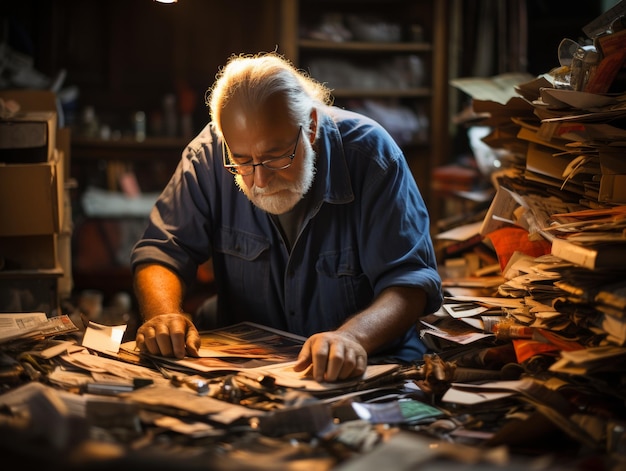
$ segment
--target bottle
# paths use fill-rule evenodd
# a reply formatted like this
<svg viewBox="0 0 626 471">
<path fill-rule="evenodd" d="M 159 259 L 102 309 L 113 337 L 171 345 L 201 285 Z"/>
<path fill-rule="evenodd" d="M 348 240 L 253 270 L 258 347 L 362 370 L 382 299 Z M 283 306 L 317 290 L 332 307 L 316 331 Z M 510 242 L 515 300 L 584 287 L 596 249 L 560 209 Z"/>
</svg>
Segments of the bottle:
<svg viewBox="0 0 626 471">
<path fill-rule="evenodd" d="M 493 332 L 495 335 L 497 340 L 506 340 L 526 338 L 532 338 L 533 334 L 533 329 L 530 327 L 512 323 L 513 322 L 500 322 L 493 326 Z"/>
<path fill-rule="evenodd" d="M 176 96 L 173 94 L 167 94 L 163 99 L 163 110 L 165 133 L 166 137 L 176 137 L 178 132 L 178 119 L 176 107 Z"/>
<path fill-rule="evenodd" d="M 144 111 L 137 111 L 134 115 L 134 125 L 135 137 L 136 141 L 141 142 L 145 140 L 146 136 L 146 119 Z"/>
<path fill-rule="evenodd" d="M 81 134 L 85 137 L 93 138 L 98 137 L 99 131 L 99 122 L 95 110 L 93 106 L 88 106 L 84 108 L 82 115 L 81 130 Z"/>
<path fill-rule="evenodd" d="M 588 80 L 591 75 L 595 70 L 600 59 L 600 56 L 594 45 L 586 45 L 584 46 L 579 46 L 573 56 L 571 64 L 570 87 L 576 91 L 583 91 Z"/>
<path fill-rule="evenodd" d="M 598 65 L 600 61 L 600 54 L 594 50 L 589 50 L 585 55 L 583 60 L 582 71 L 582 79 L 581 90 L 585 91 L 590 80 L 596 72 Z"/>
</svg>

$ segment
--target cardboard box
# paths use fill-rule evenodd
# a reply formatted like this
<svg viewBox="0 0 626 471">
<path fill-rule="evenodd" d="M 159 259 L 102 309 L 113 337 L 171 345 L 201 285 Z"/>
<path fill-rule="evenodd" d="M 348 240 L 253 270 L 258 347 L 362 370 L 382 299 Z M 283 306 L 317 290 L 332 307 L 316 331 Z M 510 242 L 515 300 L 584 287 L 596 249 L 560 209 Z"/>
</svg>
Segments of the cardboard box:
<svg viewBox="0 0 626 471">
<path fill-rule="evenodd" d="M 57 101 L 56 94 L 48 90 L 16 90 L 0 90 L 0 99 L 17 101 L 21 114 L 16 118 L 25 133 L 17 132 L 4 120 L 0 140 L 0 309 L 35 311 L 44 311 L 48 315 L 59 310 L 59 299 L 68 296 L 72 288 L 71 257 L 72 218 L 70 195 L 64 184 L 69 178 L 70 128 L 58 128 Z"/>
<path fill-rule="evenodd" d="M 55 149 L 52 159 L 48 162 L 36 164 L 22 164 L 0 165 L 0 236 L 14 236 L 50 234 L 60 232 L 64 216 L 64 169 L 63 154 Z"/>
<path fill-rule="evenodd" d="M 58 294 L 58 287 L 59 273 L 48 272 L 9 274 L 3 274 L 0 271 L 0 312 L 43 312 L 49 317 L 60 314 L 60 300 Z"/>
<path fill-rule="evenodd" d="M 62 271 L 60 261 L 58 246 L 58 234 L 47 234 L 45 235 L 0 237 L 0 275 L 4 272 L 8 271 L 29 270 L 57 270 Z"/>
<path fill-rule="evenodd" d="M 17 88 L 13 89 L 6 89 L 0 90 L 0 98 L 6 100 L 12 100 L 18 103 L 21 111 L 57 111 L 57 98 L 55 92 L 50 90 L 38 89 L 30 89 Z"/>
<path fill-rule="evenodd" d="M 63 154 L 64 178 L 65 182 L 69 182 L 71 177 L 71 129 L 66 127 L 62 128 L 58 128 L 56 138 L 57 147 Z"/>
<path fill-rule="evenodd" d="M 57 147 L 56 141 L 57 129 L 57 115 L 55 111 L 30 111 L 19 113 L 7 119 L 0 119 L 0 163 L 18 164 L 27 163 L 40 163 L 52 160 L 54 156 L 54 151 Z"/>
</svg>

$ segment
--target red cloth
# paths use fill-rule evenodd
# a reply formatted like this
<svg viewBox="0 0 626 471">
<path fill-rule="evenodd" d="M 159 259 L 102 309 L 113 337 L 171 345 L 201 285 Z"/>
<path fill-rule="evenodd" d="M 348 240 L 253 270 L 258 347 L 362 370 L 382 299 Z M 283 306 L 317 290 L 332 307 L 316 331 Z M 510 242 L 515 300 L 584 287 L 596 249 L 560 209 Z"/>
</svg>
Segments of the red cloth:
<svg viewBox="0 0 626 471">
<path fill-rule="evenodd" d="M 551 354 L 556 357 L 561 349 L 557 346 L 552 344 L 530 339 L 514 339 L 512 342 L 515 352 L 517 361 L 520 365 L 534 356 L 541 355 Z"/>
<path fill-rule="evenodd" d="M 518 226 L 513 226 L 498 229 L 485 236 L 490 239 L 496 252 L 502 272 L 504 270 L 514 252 L 520 252 L 533 257 L 538 257 L 542 255 L 549 254 L 551 250 L 551 244 L 548 240 L 530 241 L 528 231 Z"/>
</svg>

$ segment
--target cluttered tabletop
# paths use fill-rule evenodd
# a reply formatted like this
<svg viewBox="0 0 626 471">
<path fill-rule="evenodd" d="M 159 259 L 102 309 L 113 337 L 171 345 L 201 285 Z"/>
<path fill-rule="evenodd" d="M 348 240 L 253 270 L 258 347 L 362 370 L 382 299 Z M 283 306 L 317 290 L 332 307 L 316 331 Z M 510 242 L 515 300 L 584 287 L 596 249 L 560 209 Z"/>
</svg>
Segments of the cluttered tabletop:
<svg viewBox="0 0 626 471">
<path fill-rule="evenodd" d="M 0 425 L 3 455 L 25 464 L 53 469 L 106 469 L 147 466 L 163 469 L 334 469 L 341 470 L 398 469 L 619 469 L 625 465 L 624 408 L 619 389 L 610 389 L 611 370 L 624 362 L 624 350 L 571 351 L 552 372 L 533 362 L 517 363 L 511 339 L 487 335 L 471 341 L 471 349 L 457 341 L 413 364 L 371 363 L 362 377 L 333 383 L 318 383 L 305 372 L 295 373 L 292 367 L 303 338 L 248 322 L 202 333 L 200 356 L 175 360 L 137 352 L 133 341 L 122 341 L 125 326 L 108 326 L 90 322 L 81 329 L 66 315 L 50 318 L 33 313 L 2 316 L 6 322 L 1 341 L 3 363 L 0 378 Z M 474 302 L 450 300 L 431 322 L 441 324 L 448 312 L 470 314 L 471 310 L 488 311 L 490 298 Z M 442 342 L 445 336 L 433 325 L 428 330 L 430 336 Z"/>
<path fill-rule="evenodd" d="M 4 463 L 17 463 L 26 469 L 71 470 L 139 469 L 170 470 L 457 470 L 626 470 L 626 270 L 624 164 L 626 93 L 608 94 L 607 67 L 626 64 L 624 5 L 621 1 L 610 33 L 595 37 L 605 54 L 594 75 L 587 77 L 590 88 L 554 86 L 545 76 L 515 85 L 515 95 L 494 103 L 494 89 L 502 91 L 502 79 L 452 81 L 473 98 L 473 118 L 493 130 L 485 140 L 509 151 L 510 167 L 497 174 L 497 193 L 478 221 L 436 236 L 447 259 L 441 269 L 450 272 L 469 261 L 492 256 L 496 270 L 443 278 L 444 305 L 416 326 L 429 353 L 410 364 L 387 363 L 372 357 L 362 377 L 331 383 L 318 383 L 307 373 L 292 368 L 304 338 L 248 322 L 201 333 L 200 356 L 175 360 L 139 352 L 133 340 L 125 337 L 127 325 L 108 325 L 63 314 L 50 316 L 42 312 L 0 314 L 0 448 Z M 556 79 L 574 62 L 570 55 L 569 63 L 555 69 Z M 590 39 L 595 31 L 595 22 L 585 27 Z M 553 162 L 564 164 L 556 172 Z"/>
</svg>

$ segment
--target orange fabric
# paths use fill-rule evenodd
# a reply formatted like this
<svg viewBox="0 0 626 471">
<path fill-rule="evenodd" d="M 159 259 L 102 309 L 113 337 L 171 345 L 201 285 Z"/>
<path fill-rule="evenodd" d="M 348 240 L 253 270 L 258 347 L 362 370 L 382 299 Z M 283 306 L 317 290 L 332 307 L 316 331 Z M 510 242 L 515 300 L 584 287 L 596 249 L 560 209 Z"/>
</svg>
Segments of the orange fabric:
<svg viewBox="0 0 626 471">
<path fill-rule="evenodd" d="M 520 364 L 537 355 L 546 354 L 550 354 L 557 355 L 560 350 L 560 348 L 552 344 L 542 342 L 530 339 L 515 339 L 512 341 L 518 363 Z"/>
<path fill-rule="evenodd" d="M 214 274 L 213 269 L 212 260 L 210 260 L 199 266 L 198 265 L 197 274 L 197 280 L 202 283 L 207 284 L 214 282 Z"/>
<path fill-rule="evenodd" d="M 485 236 L 490 239 L 496 252 L 501 269 L 504 270 L 514 252 L 521 252 L 532 257 L 536 257 L 550 253 L 551 245 L 547 240 L 531 241 L 528 236 L 528 231 L 518 226 L 513 226 L 498 229 Z"/>
<path fill-rule="evenodd" d="M 522 363 L 534 356 L 544 354 L 556 354 L 561 351 L 573 351 L 585 348 L 577 342 L 565 339 L 545 329 L 537 329 L 533 339 L 513 339 L 512 342 L 518 363 Z M 546 341 L 540 340 L 542 337 Z"/>
</svg>

